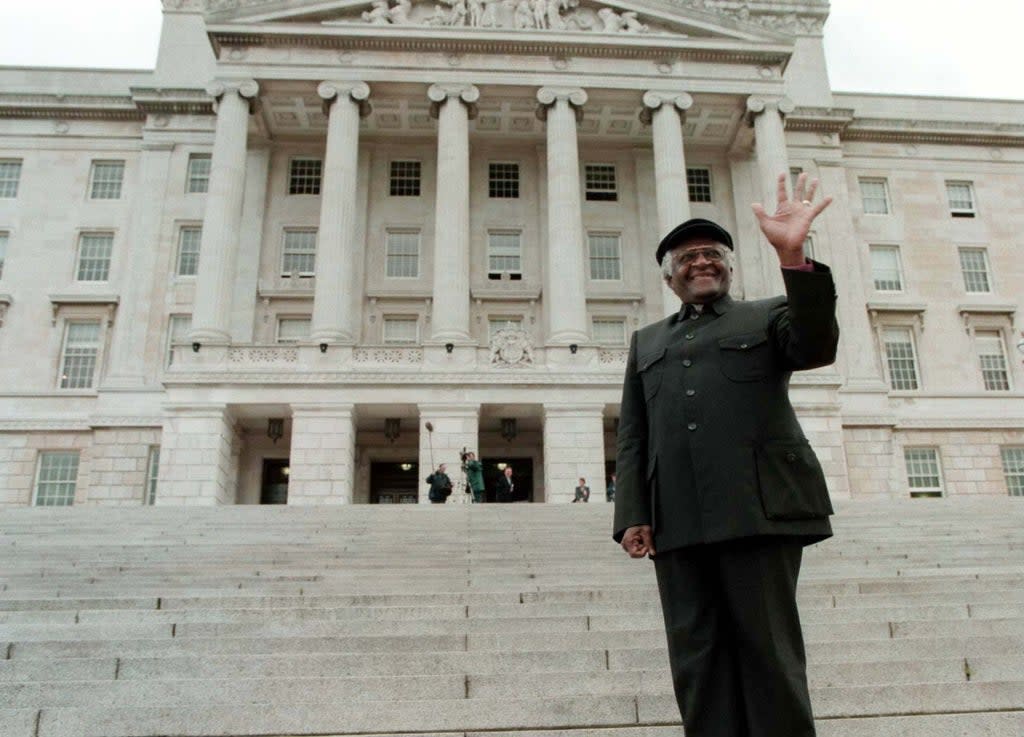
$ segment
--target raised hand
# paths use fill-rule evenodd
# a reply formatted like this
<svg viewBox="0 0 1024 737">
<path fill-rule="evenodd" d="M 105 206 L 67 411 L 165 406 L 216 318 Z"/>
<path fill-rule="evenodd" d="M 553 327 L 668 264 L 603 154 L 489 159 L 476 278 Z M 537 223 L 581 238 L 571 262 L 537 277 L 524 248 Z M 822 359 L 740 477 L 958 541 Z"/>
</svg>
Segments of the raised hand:
<svg viewBox="0 0 1024 737">
<path fill-rule="evenodd" d="M 762 231 L 769 242 L 776 251 L 782 266 L 798 266 L 805 262 L 803 246 L 814 219 L 832 203 L 832 197 L 827 196 L 814 204 L 814 198 L 818 183 L 817 179 L 812 180 L 807 186 L 807 173 L 800 173 L 795 186 L 792 200 L 788 197 L 786 184 L 787 176 L 784 172 L 778 176 L 777 208 L 773 215 L 769 215 L 760 203 L 753 204 L 752 208 Z"/>
</svg>

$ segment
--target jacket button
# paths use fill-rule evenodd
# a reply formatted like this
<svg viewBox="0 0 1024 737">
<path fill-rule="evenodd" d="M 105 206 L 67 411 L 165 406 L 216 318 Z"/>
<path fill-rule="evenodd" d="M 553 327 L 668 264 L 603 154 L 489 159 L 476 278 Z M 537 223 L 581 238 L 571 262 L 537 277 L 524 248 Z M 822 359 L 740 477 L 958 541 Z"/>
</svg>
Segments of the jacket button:
<svg viewBox="0 0 1024 737">
<path fill-rule="evenodd" d="M 688 340 L 692 340 L 696 337 L 695 336 L 693 333 L 689 333 L 685 335 L 685 338 Z"/>
<path fill-rule="evenodd" d="M 795 453 L 791 452 L 790 452 L 786 454 L 786 460 L 791 463 L 796 461 L 797 457 Z"/>
<path fill-rule="evenodd" d="M 684 359 L 682 363 L 684 367 L 688 367 L 692 366 L 692 361 L 689 359 Z"/>
<path fill-rule="evenodd" d="M 740 346 L 741 349 L 746 349 L 748 346 L 748 344 L 746 343 L 742 343 Z"/>
<path fill-rule="evenodd" d="M 695 431 L 697 428 L 697 424 L 695 423 L 690 423 L 687 425 L 687 429 L 691 431 Z"/>
<path fill-rule="evenodd" d="M 686 396 L 690 397 L 695 396 L 696 392 L 694 389 L 687 389 L 686 392 Z"/>
</svg>

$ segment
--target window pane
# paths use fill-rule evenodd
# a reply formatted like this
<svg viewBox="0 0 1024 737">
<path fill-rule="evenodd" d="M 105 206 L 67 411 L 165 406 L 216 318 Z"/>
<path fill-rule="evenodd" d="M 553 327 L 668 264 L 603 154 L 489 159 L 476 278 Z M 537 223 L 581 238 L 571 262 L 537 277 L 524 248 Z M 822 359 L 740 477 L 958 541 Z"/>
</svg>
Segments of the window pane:
<svg viewBox="0 0 1024 737">
<path fill-rule="evenodd" d="M 710 170 L 706 168 L 687 168 L 687 182 L 690 202 L 712 203 L 712 195 Z"/>
<path fill-rule="evenodd" d="M 590 278 L 594 280 L 621 280 L 621 262 L 618 235 L 596 235 L 590 234 L 588 238 L 590 257 Z"/>
<path fill-rule="evenodd" d="M 887 193 L 887 183 L 885 179 L 859 179 L 863 207 L 866 214 L 889 214 L 889 207 Z"/>
<path fill-rule="evenodd" d="M 1006 391 L 1010 389 L 1008 372 L 1002 337 L 997 331 L 979 331 L 976 335 L 977 348 L 985 389 L 991 391 Z"/>
<path fill-rule="evenodd" d="M 170 366 L 173 361 L 173 346 L 184 344 L 191 329 L 192 318 L 191 315 L 172 315 L 169 322 L 167 352 L 167 365 Z"/>
<path fill-rule="evenodd" d="M 937 449 L 933 448 L 906 448 L 904 451 L 909 489 L 941 490 L 942 488 Z"/>
<path fill-rule="evenodd" d="M 420 196 L 421 163 L 417 161 L 391 161 L 390 166 L 390 196 Z"/>
<path fill-rule="evenodd" d="M 625 346 L 625 321 L 620 319 L 594 318 L 592 323 L 594 340 L 598 345 L 613 346 Z"/>
<path fill-rule="evenodd" d="M 73 504 L 76 486 L 79 459 L 78 452 L 43 452 L 40 456 L 35 498 L 35 506 L 69 506 Z"/>
<path fill-rule="evenodd" d="M 387 344 L 416 344 L 418 340 L 418 318 L 394 317 L 392 318 L 385 318 L 384 322 L 383 341 Z"/>
<path fill-rule="evenodd" d="M 972 184 L 969 182 L 947 182 L 946 184 L 949 206 L 951 211 L 969 212 L 974 210 Z"/>
<path fill-rule="evenodd" d="M 315 259 L 317 235 L 317 230 L 287 230 L 284 235 L 284 244 L 282 262 L 282 273 L 287 275 L 310 274 L 315 273 Z"/>
<path fill-rule="evenodd" d="M 387 233 L 386 276 L 391 277 L 419 277 L 419 231 L 395 231 Z"/>
<path fill-rule="evenodd" d="M 0 231 L 0 279 L 3 275 L 4 266 L 9 238 L 9 233 L 5 231 Z"/>
<path fill-rule="evenodd" d="M 988 293 L 990 289 L 987 260 L 986 249 L 960 248 L 959 254 L 966 292 L 974 293 Z"/>
<path fill-rule="evenodd" d="M 156 498 L 159 467 L 160 446 L 150 446 L 149 451 L 147 465 L 146 486 L 144 498 L 144 504 L 153 505 Z"/>
<path fill-rule="evenodd" d="M 189 157 L 186 188 L 186 193 L 208 193 L 209 181 L 212 159 L 210 155 L 200 154 L 194 154 Z"/>
<path fill-rule="evenodd" d="M 108 280 L 113 240 L 113 234 L 105 233 L 95 233 L 93 234 L 82 234 L 80 241 L 79 263 L 76 277 L 78 281 L 104 281 Z"/>
<path fill-rule="evenodd" d="M 183 227 L 180 232 L 176 274 L 180 276 L 195 276 L 198 272 L 198 268 L 202 231 L 202 227 Z"/>
<path fill-rule="evenodd" d="M 489 198 L 519 198 L 519 165 L 515 163 L 489 163 Z"/>
<path fill-rule="evenodd" d="M 90 193 L 91 199 L 119 199 L 121 195 L 124 167 L 124 161 L 113 161 L 109 162 L 94 162 L 92 170 L 92 179 Z"/>
<path fill-rule="evenodd" d="M 902 277 L 898 247 L 882 246 L 871 246 L 869 250 L 871 260 L 872 276 L 875 289 L 881 291 L 902 291 Z"/>
<path fill-rule="evenodd" d="M 488 234 L 488 273 L 498 274 L 502 272 L 521 273 L 520 233 L 516 232 L 493 232 Z"/>
<path fill-rule="evenodd" d="M 1009 493 L 1012 496 L 1024 496 L 1024 447 L 1007 447 L 1001 449 L 1001 455 L 1003 468 Z"/>
<path fill-rule="evenodd" d="M 316 195 L 320 194 L 322 170 L 322 161 L 318 159 L 293 159 L 290 164 L 289 187 L 289 195 L 296 195 L 307 194 Z"/>
<path fill-rule="evenodd" d="M 87 323 L 68 323 L 63 354 L 60 387 L 65 388 L 88 388 L 92 386 L 94 373 L 99 346 L 100 325 L 97 321 Z"/>
<path fill-rule="evenodd" d="M 892 390 L 917 390 L 919 386 L 913 340 L 909 328 L 893 328 L 884 330 L 883 337 Z"/>
<path fill-rule="evenodd" d="M 17 197 L 19 185 L 22 162 L 19 160 L 6 160 L 0 162 L 0 198 L 13 198 Z"/>
<path fill-rule="evenodd" d="M 278 321 L 278 331 L 277 342 L 284 344 L 292 344 L 309 337 L 311 328 L 311 318 L 280 318 Z"/>
<path fill-rule="evenodd" d="M 613 201 L 617 200 L 616 174 L 614 165 L 594 164 L 586 164 L 585 170 L 586 201 Z"/>
</svg>

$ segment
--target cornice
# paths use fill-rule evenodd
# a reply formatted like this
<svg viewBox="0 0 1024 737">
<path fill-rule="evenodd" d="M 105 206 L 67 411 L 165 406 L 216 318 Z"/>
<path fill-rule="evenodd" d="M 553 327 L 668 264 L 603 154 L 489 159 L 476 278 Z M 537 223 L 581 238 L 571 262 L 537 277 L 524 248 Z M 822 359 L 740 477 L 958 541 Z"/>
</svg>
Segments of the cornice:
<svg viewBox="0 0 1024 737">
<path fill-rule="evenodd" d="M 138 109 L 131 96 L 105 96 L 50 94 L 28 94 L 2 93 L 0 97 L 0 118 L 39 119 L 78 119 L 113 121 L 143 121 L 146 114 Z"/>
<path fill-rule="evenodd" d="M 785 119 L 785 127 L 787 131 L 801 132 L 805 131 L 817 133 L 843 133 L 854 119 L 854 113 L 853 109 L 836 108 L 796 107 Z"/>
<path fill-rule="evenodd" d="M 213 98 L 203 89 L 190 89 L 180 88 L 168 89 L 141 87 L 132 87 L 131 92 L 133 101 L 138 110 L 145 114 L 179 114 L 212 115 L 214 111 Z"/>
</svg>

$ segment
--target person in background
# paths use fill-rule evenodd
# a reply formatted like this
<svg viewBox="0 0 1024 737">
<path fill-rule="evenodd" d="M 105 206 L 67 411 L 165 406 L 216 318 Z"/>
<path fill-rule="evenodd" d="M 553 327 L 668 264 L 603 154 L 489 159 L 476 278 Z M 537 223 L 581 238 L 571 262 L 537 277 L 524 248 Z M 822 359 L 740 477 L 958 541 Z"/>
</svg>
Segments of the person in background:
<svg viewBox="0 0 1024 737">
<path fill-rule="evenodd" d="M 483 477 L 483 466 L 481 461 L 477 460 L 474 452 L 466 452 L 465 457 L 464 470 L 465 470 L 467 482 L 472 493 L 474 503 L 483 503 L 485 500 L 485 489 Z"/>
<path fill-rule="evenodd" d="M 586 485 L 585 478 L 581 477 L 578 479 L 579 484 L 575 489 L 573 503 L 589 502 L 590 491 L 589 486 Z"/>
<path fill-rule="evenodd" d="M 446 464 L 439 465 L 437 470 L 426 478 L 426 482 L 431 485 L 428 493 L 428 497 L 431 503 L 442 504 L 446 501 L 452 490 L 452 483 L 446 472 Z"/>
<path fill-rule="evenodd" d="M 616 474 L 612 473 L 610 478 L 606 487 L 606 501 L 611 502 L 615 502 L 616 482 Z"/>
<path fill-rule="evenodd" d="M 514 493 L 514 483 L 512 479 L 513 471 L 511 466 L 506 466 L 502 476 L 498 479 L 496 498 L 497 502 L 505 503 L 512 502 Z"/>
</svg>

